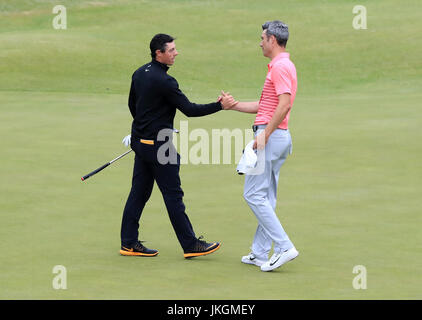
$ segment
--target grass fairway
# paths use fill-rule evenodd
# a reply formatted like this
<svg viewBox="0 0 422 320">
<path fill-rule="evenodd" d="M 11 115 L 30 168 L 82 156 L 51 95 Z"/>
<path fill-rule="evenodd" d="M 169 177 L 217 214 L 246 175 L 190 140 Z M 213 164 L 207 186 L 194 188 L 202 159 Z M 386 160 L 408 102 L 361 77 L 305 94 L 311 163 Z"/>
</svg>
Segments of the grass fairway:
<svg viewBox="0 0 422 320">
<path fill-rule="evenodd" d="M 0 299 L 359 299 L 422 299 L 422 242 L 420 204 L 422 170 L 421 59 L 422 55 L 420 1 L 360 1 L 367 9 L 367 30 L 355 30 L 352 26 L 354 4 L 349 1 L 146 1 L 113 0 L 101 1 L 22 1 L 2 0 L 0 7 L 0 230 L 1 237 Z M 127 104 L 131 73 L 149 59 L 149 41 L 155 33 L 163 32 L 175 35 L 179 56 L 169 73 L 177 78 L 182 89 L 193 102 L 204 103 L 214 100 L 222 88 L 241 101 L 259 99 L 268 63 L 258 46 L 262 22 L 279 18 L 289 24 L 291 37 L 287 48 L 298 70 L 299 88 L 289 124 L 293 140 L 293 153 L 280 171 L 277 214 L 300 254 L 298 259 L 269 274 L 240 263 L 240 257 L 248 253 L 256 226 L 256 219 L 242 198 L 243 178 L 235 173 L 236 164 L 204 165 L 185 164 L 180 168 L 187 212 L 198 236 L 222 242 L 221 250 L 209 256 L 186 260 L 174 234 L 160 193 L 156 185 L 142 217 L 141 239 L 147 240 L 146 246 L 161 250 L 156 258 L 133 258 L 119 256 L 121 215 L 130 187 L 133 153 L 82 184 L 79 177 L 126 151 L 120 140 L 130 132 L 131 119 Z M 174 125 L 189 119 L 189 129 L 251 128 L 254 116 L 226 111 L 206 117 L 188 119 L 178 111 Z M 57 3 L 67 7 L 67 30 L 54 30 L 52 9 Z M 364 265 L 367 271 L 367 290 L 355 290 L 352 285 L 355 265 Z M 67 290 L 55 290 L 52 285 L 56 264 L 67 268 Z"/>
</svg>

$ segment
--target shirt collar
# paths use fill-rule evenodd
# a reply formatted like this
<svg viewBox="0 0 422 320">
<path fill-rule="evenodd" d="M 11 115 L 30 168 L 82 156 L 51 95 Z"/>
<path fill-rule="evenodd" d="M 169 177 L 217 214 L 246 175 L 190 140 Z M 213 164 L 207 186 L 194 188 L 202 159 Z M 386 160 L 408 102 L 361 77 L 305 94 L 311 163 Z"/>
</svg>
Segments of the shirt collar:
<svg viewBox="0 0 422 320">
<path fill-rule="evenodd" d="M 291 55 L 287 52 L 283 52 L 279 53 L 276 57 L 274 57 L 268 65 L 268 69 L 270 70 L 276 62 L 280 61 L 282 59 L 291 57 L 289 56 Z"/>
<path fill-rule="evenodd" d="M 152 61 L 153 64 L 157 65 L 163 69 L 167 72 L 169 68 L 166 64 L 161 63 L 154 59 Z"/>
</svg>

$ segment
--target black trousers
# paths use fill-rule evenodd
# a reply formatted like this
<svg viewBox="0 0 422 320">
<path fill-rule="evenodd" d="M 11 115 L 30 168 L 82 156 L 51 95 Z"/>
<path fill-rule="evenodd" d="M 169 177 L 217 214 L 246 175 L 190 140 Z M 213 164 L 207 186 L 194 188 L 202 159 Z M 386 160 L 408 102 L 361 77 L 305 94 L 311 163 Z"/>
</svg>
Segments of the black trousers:
<svg viewBox="0 0 422 320">
<path fill-rule="evenodd" d="M 143 210 L 146 203 L 149 199 L 153 189 L 154 181 L 156 181 L 164 200 L 171 223 L 181 246 L 185 250 L 191 247 L 196 242 L 196 237 L 188 217 L 185 212 L 185 206 L 183 202 L 183 194 L 179 173 L 180 165 L 180 155 L 174 150 L 177 160 L 166 164 L 160 164 L 157 157 L 158 150 L 165 143 L 154 141 L 153 145 L 140 142 L 140 139 L 132 138 L 131 146 L 135 154 L 135 159 L 133 173 L 131 190 L 124 209 L 121 228 L 121 242 L 122 246 L 129 246 L 138 240 L 139 221 Z"/>
</svg>

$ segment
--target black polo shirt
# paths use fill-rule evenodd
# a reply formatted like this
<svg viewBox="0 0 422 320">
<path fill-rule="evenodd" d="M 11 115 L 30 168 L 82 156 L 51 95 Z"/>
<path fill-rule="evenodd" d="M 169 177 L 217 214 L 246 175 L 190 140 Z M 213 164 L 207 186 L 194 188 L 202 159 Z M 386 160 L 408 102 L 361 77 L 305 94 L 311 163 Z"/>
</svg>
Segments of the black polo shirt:
<svg viewBox="0 0 422 320">
<path fill-rule="evenodd" d="M 128 102 L 130 111 L 133 117 L 132 130 L 131 134 L 133 138 L 155 139 L 158 133 L 161 129 L 168 128 L 172 129 L 176 110 L 177 108 L 188 117 L 195 117 L 207 115 L 222 110 L 221 102 L 215 102 L 207 104 L 197 104 L 190 102 L 186 96 L 181 91 L 175 78 L 167 74 L 169 67 L 155 60 L 153 60 L 135 71 L 132 77 L 131 87 Z"/>
</svg>

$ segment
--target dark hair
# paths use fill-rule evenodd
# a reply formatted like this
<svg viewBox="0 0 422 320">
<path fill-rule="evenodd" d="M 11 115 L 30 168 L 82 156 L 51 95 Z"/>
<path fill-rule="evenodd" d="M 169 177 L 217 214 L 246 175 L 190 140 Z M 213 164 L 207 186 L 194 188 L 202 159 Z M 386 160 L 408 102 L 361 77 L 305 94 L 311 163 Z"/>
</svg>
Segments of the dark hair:
<svg viewBox="0 0 422 320">
<path fill-rule="evenodd" d="M 263 30 L 266 30 L 266 33 L 267 37 L 274 35 L 276 39 L 278 44 L 283 47 L 286 47 L 287 41 L 289 37 L 288 25 L 278 20 L 273 20 L 275 21 L 270 21 L 263 24 L 262 27 Z"/>
<path fill-rule="evenodd" d="M 156 50 L 160 50 L 161 52 L 165 52 L 166 47 L 167 43 L 173 42 L 176 39 L 171 36 L 166 34 L 156 34 L 152 39 L 150 43 L 151 56 L 154 60 L 156 57 Z"/>
</svg>

